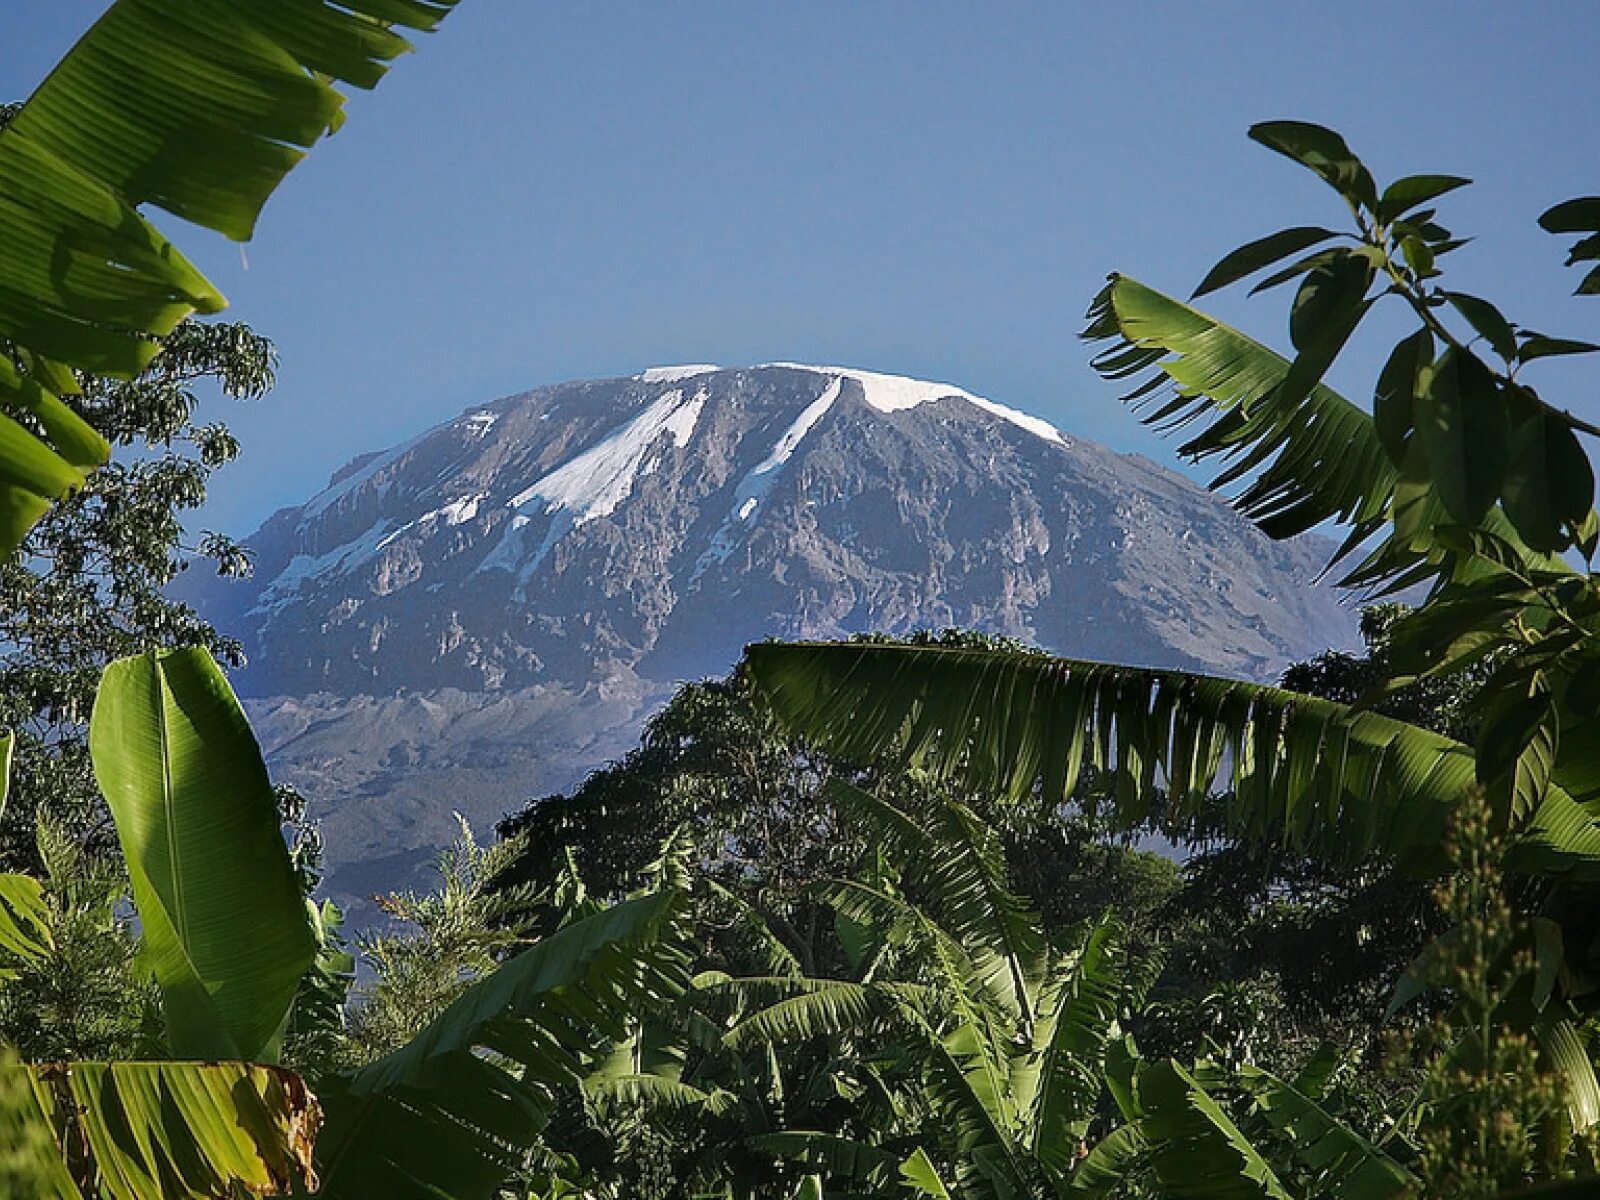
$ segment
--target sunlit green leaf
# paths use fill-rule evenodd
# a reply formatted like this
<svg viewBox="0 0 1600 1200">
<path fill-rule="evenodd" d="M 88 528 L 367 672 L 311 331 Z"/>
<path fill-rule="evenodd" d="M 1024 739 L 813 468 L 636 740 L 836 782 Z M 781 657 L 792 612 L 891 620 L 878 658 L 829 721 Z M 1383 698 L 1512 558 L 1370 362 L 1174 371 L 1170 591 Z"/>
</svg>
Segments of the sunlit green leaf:
<svg viewBox="0 0 1600 1200">
<path fill-rule="evenodd" d="M 316 940 L 280 828 L 278 803 L 253 733 L 228 681 L 204 648 L 153 652 L 117 661 L 106 668 L 91 719 L 89 740 L 97 780 L 115 818 L 143 930 L 145 948 L 161 988 L 171 1050 L 180 1057 L 270 1060 L 301 977 L 316 955 Z"/>
<path fill-rule="evenodd" d="M 1117 275 L 1095 300 L 1085 338 L 1110 344 L 1093 362 L 1106 378 L 1139 380 L 1125 399 L 1141 409 L 1141 419 L 1161 431 L 1175 430 L 1204 419 L 1208 423 L 1178 449 L 1195 460 L 1217 455 L 1232 462 L 1210 485 L 1218 489 L 1256 473 L 1233 502 L 1274 537 L 1291 536 L 1332 518 L 1369 533 L 1377 530 L 1387 512 L 1396 474 L 1368 414 L 1321 384 L 1308 395 L 1296 400 L 1283 390 L 1291 365 L 1281 356 L 1233 328 L 1126 277 Z"/>
</svg>

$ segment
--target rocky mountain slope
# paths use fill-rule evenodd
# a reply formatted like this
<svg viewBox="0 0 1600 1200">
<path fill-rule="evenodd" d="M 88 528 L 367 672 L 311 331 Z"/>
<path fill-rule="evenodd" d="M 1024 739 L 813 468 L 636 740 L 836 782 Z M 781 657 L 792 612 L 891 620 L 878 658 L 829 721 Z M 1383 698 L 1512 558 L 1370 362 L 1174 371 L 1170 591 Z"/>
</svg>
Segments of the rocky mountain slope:
<svg viewBox="0 0 1600 1200">
<path fill-rule="evenodd" d="M 562 787 L 631 744 L 641 721 L 678 680 L 724 672 L 752 639 L 963 625 L 1026 638 L 1065 654 L 1267 678 L 1289 659 L 1353 641 L 1354 613 L 1312 582 L 1328 547 L 1324 543 L 1274 544 L 1193 483 L 1138 456 L 1120 455 L 956 387 L 827 367 L 776 365 L 747 369 L 660 367 L 634 377 L 562 384 L 497 401 L 345 467 L 307 504 L 277 513 L 249 541 L 258 559 L 251 582 L 192 581 L 187 592 L 216 622 L 244 638 L 252 663 L 239 677 L 278 775 L 312 792 L 324 817 L 334 891 L 347 899 L 408 881 L 454 828 L 452 809 L 485 826 L 529 797 Z"/>
</svg>

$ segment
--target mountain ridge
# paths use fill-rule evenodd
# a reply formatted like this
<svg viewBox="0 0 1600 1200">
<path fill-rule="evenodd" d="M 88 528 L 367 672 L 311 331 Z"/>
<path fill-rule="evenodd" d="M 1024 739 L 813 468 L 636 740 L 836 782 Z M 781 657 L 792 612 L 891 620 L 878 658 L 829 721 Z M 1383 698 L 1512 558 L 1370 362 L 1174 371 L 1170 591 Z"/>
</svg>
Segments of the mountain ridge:
<svg viewBox="0 0 1600 1200">
<path fill-rule="evenodd" d="M 1269 678 L 1289 660 L 1354 641 L 1355 615 L 1313 579 L 1332 546 L 1316 538 L 1275 544 L 1204 489 L 1138 455 L 1121 455 L 962 388 L 862 370 L 786 363 L 736 369 L 689 363 L 611 379 L 570 381 L 480 405 L 388 449 L 351 460 L 307 503 L 279 511 L 249 539 L 258 567 L 249 584 L 190 583 L 183 591 L 226 631 L 242 638 L 252 663 L 239 677 L 277 773 L 316 792 L 330 818 L 329 845 L 351 839 L 333 869 L 336 892 L 383 886 L 361 863 L 417 858 L 451 832 L 450 807 L 482 823 L 620 753 L 677 680 L 727 671 L 745 643 L 767 636 L 826 637 L 960 625 L 1031 640 L 1065 655 Z"/>
</svg>

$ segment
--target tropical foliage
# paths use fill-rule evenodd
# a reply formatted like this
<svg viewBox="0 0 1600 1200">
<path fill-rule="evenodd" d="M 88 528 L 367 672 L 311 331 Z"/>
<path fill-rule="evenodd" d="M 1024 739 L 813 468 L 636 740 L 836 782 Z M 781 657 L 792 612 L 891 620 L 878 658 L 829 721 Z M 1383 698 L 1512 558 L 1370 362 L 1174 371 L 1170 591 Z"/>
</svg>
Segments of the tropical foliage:
<svg viewBox="0 0 1600 1200">
<path fill-rule="evenodd" d="M 205 499 L 209 479 L 237 453 L 237 443 L 222 424 L 200 422 L 196 411 L 205 392 L 254 399 L 272 385 L 274 353 L 270 343 L 243 325 L 188 321 L 165 340 L 163 352 L 142 375 L 131 382 L 79 375 L 82 391 L 72 402 L 115 446 L 127 449 L 30 530 L 17 554 L 0 565 L 0 640 L 8 647 L 0 672 L 0 720 L 17 734 L 12 801 L 0 833 L 0 856 L 12 868 L 40 868 L 33 837 L 36 815 L 42 811 L 99 850 L 113 851 L 106 811 L 87 758 L 87 720 L 102 669 L 116 658 L 166 646 L 204 645 L 228 666 L 242 662 L 241 648 L 164 591 L 182 569 L 210 567 L 233 576 L 249 569 L 243 549 L 217 534 L 187 537 L 183 528 Z"/>
<path fill-rule="evenodd" d="M 1548 1076 L 1567 1106 L 1566 1134 L 1555 1133 L 1533 1098 L 1521 1113 L 1494 1102 L 1479 1118 L 1539 1124 L 1544 1157 L 1519 1163 L 1514 1178 L 1563 1175 L 1565 1146 L 1592 1126 L 1593 1071 L 1582 1030 L 1591 990 L 1583 964 L 1588 934 L 1569 920 L 1571 897 L 1592 895 L 1600 854 L 1592 802 L 1600 796 L 1600 584 L 1584 569 L 1600 539 L 1590 462 L 1578 438 L 1600 430 L 1538 396 L 1522 372 L 1540 359 L 1600 350 L 1592 344 L 1518 327 L 1487 300 L 1443 286 L 1441 261 L 1464 243 L 1436 221 L 1436 200 L 1469 181 L 1449 176 L 1409 176 L 1382 190 L 1339 136 L 1317 126 L 1278 121 L 1253 128 L 1252 137 L 1313 171 L 1343 199 L 1354 228 L 1294 227 L 1228 254 L 1199 286 L 1198 295 L 1268 270 L 1257 291 L 1297 281 L 1287 358 L 1184 303 L 1118 275 L 1093 303 L 1086 338 L 1105 344 L 1094 363 L 1104 376 L 1134 383 L 1129 398 L 1155 427 L 1191 429 L 1180 453 L 1225 462 L 1214 482 L 1271 536 L 1289 536 L 1332 521 L 1344 527 L 1345 584 L 1386 592 L 1426 585 L 1427 601 L 1387 631 L 1387 669 L 1350 703 L 1192 674 L 939 648 L 765 645 L 750 648 L 751 673 L 782 719 L 829 750 L 861 758 L 885 755 L 966 787 L 1067 800 L 1085 766 L 1113 772 L 1112 820 L 1131 827 L 1156 815 L 1176 835 L 1217 804 L 1226 834 L 1326 860 L 1387 863 L 1420 875 L 1483 874 L 1482 853 L 1468 866 L 1452 850 L 1478 807 L 1500 853 L 1469 904 L 1447 889 L 1443 907 L 1457 922 L 1432 954 L 1442 962 L 1476 939 L 1468 967 L 1431 978 L 1455 1002 L 1439 1071 L 1471 1096 L 1471 1077 Z M 1213 1145 L 1229 1181 L 1198 1170 L 1198 1149 L 1168 1173 L 1159 1147 L 1149 1161 L 1162 1187 L 1173 1193 L 1287 1195 L 1286 1186 L 1204 1102 L 1201 1078 L 1174 1068 L 1136 1075 L 1123 1113 L 1150 1142 L 1143 1078 L 1156 1085 L 1158 1126 L 1180 1146 Z M 1368 311 L 1383 299 L 1402 308 L 1416 326 L 1387 359 L 1369 411 L 1339 396 L 1321 381 Z M 1476 696 L 1461 740 L 1374 711 L 1387 693 L 1469 674 Z M 1502 868 L 1516 874 L 1518 905 L 1493 920 L 1498 950 L 1481 928 Z M 1459 1194 L 1484 1194 L 1509 1178 L 1490 1167 L 1452 1177 Z M 1552 209 L 1546 226 L 1577 232 L 1593 201 Z M 1326 1137 L 1295 1117 L 1285 1127 L 1320 1146 Z M 1303 1115 L 1305 1096 L 1264 1110 Z"/>
<path fill-rule="evenodd" d="M 158 597 L 180 554 L 177 520 L 232 439 L 192 422 L 188 383 L 207 374 L 248 395 L 270 379 L 270 350 L 245 329 L 185 323 L 224 300 L 140 212 L 148 204 L 242 241 L 285 172 L 343 117 L 337 84 L 370 87 L 453 0 L 118 0 L 33 96 L 0 124 L 0 546 L 26 553 L 2 583 L 23 627 L 30 607 L 98 625 L 87 650 L 10 663 L 27 753 L 89 765 L 116 828 L 120 860 L 32 795 L 33 872 L 0 875 L 0 1011 L 30 1056 L 0 1046 L 0 1189 L 55 1200 L 278 1194 L 342 1197 L 1146 1197 L 1486 1196 L 1588 1172 L 1596 1123 L 1594 898 L 1600 879 L 1600 588 L 1588 566 L 1600 542 L 1586 438 L 1600 429 L 1544 399 L 1524 377 L 1541 360 L 1600 348 L 1518 326 L 1488 300 L 1444 286 L 1442 263 L 1464 244 L 1436 219 L 1456 176 L 1410 176 L 1383 188 L 1334 132 L 1293 121 L 1255 126 L 1252 137 L 1312 171 L 1342 199 L 1348 230 L 1301 225 L 1226 255 L 1195 294 L 1262 275 L 1257 291 L 1295 282 L 1287 357 L 1136 280 L 1114 275 L 1088 313 L 1096 364 L 1157 428 L 1189 430 L 1180 453 L 1224 464 L 1214 483 L 1275 538 L 1338 524 L 1343 582 L 1381 594 L 1427 589 L 1360 663 L 1308 663 L 1287 687 L 1060 659 L 965 638 L 752 647 L 744 676 L 687 690 L 637 756 L 517 822 L 539 845 L 479 850 L 466 830 L 437 895 L 392 897 L 388 909 L 420 930 L 362 940 L 378 979 L 358 989 L 336 911 L 314 903 L 315 843 L 285 844 L 285 804 L 213 650 L 228 643 Z M 1244 1033 L 1261 996 L 1195 973 L 1207 922 L 1171 916 L 1200 870 L 1212 881 L 1272 853 L 1247 918 L 1284 901 L 1273 889 L 1290 874 L 1348 917 L 1352 898 L 1429 890 L 1437 912 L 1406 927 L 1423 944 L 1392 989 L 1388 1051 L 1357 1035 L 1316 1048 Z M 1207 843 L 1208 854 L 1146 904 L 1091 889 L 1037 906 L 1016 881 L 1057 894 L 1095 869 L 1125 884 L 1138 854 L 1040 857 L 1064 829 Z M 1364 407 L 1336 395 L 1323 377 L 1380 300 L 1409 322 Z M 1579 237 L 1569 262 L 1600 258 L 1600 200 L 1555 206 L 1544 227 Z M 132 439 L 192 441 L 197 460 L 145 462 L 90 478 Z M 238 548 L 212 541 L 201 551 L 239 570 Z M 57 753 L 80 734 L 93 681 L 85 754 Z M 19 739 L 0 739 L 5 789 Z"/>
<path fill-rule="evenodd" d="M 223 297 L 140 214 L 147 202 L 237 239 L 248 238 L 265 198 L 310 145 L 342 120 L 337 81 L 370 88 L 407 44 L 392 27 L 432 28 L 452 5 L 431 0 L 361 0 L 336 7 L 314 0 L 269 8 L 230 0 L 204 0 L 176 7 L 153 0 L 118 0 L 20 110 L 7 109 L 0 138 L 0 535 L 8 556 L 54 502 L 81 491 L 120 433 L 116 390 L 84 385 L 88 376 L 132 380 L 144 375 L 186 316 L 220 310 Z M 270 1059 L 313 939 L 276 824 L 276 801 L 231 692 L 207 654 L 192 652 L 122 663 L 96 710 L 105 733 L 94 767 L 116 813 L 173 1050 Z M 3 1122 L 23 1158 L 5 1164 L 19 1194 L 212 1195 L 239 1187 L 274 1191 L 307 1183 L 315 1106 L 294 1076 L 241 1062 L 7 1067 Z M 3 949 L 26 962 L 52 951 L 48 905 L 38 881 L 14 874 L 3 885 Z M 253 885 L 268 905 L 264 926 L 221 896 L 235 884 Z M 195 363 L 178 336 L 157 376 L 177 390 Z M 87 603 L 117 590 L 119 565 L 87 583 Z M 213 464 L 232 453 L 226 439 L 208 435 L 199 453 Z M 242 787 L 235 805 L 215 802 L 235 782 Z"/>
<path fill-rule="evenodd" d="M 0 342 L 0 391 L 8 412 L 0 422 L 0 547 L 11 552 L 52 503 L 78 490 L 109 455 L 109 441 L 69 401 L 81 390 L 75 371 L 130 380 L 146 370 L 181 320 L 224 308 L 223 296 L 139 211 L 148 204 L 237 240 L 249 239 L 265 200 L 311 145 L 343 122 L 338 82 L 370 89 L 409 44 L 393 27 L 430 30 L 451 10 L 453 0 L 354 0 L 337 6 L 316 0 L 264 7 L 244 0 L 199 0 L 176 7 L 158 0 L 117 0 L 0 132 Z"/>
</svg>

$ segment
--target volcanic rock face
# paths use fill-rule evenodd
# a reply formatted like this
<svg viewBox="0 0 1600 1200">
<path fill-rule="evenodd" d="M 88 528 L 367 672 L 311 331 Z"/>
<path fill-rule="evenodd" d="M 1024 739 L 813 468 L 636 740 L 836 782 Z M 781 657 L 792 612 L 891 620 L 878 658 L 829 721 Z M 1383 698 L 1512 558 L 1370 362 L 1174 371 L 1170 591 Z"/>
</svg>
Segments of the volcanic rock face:
<svg viewBox="0 0 1600 1200">
<path fill-rule="evenodd" d="M 1072 656 L 1268 677 L 1290 659 L 1354 641 L 1354 614 L 1311 580 L 1328 552 L 1321 542 L 1274 544 L 1202 489 L 1140 457 L 1117 454 L 958 388 L 845 369 L 776 365 L 750 369 L 656 368 L 636 377 L 555 385 L 474 409 L 395 448 L 355 460 L 304 506 L 279 512 L 250 539 L 258 564 L 250 583 L 194 582 L 188 596 L 246 644 L 252 664 L 239 678 L 278 776 L 310 789 L 325 817 L 333 890 L 347 898 L 405 882 L 454 829 L 453 809 L 484 825 L 528 798 L 564 786 L 631 744 L 640 722 L 678 680 L 725 672 L 748 641 L 963 625 L 1024 638 Z"/>
</svg>

